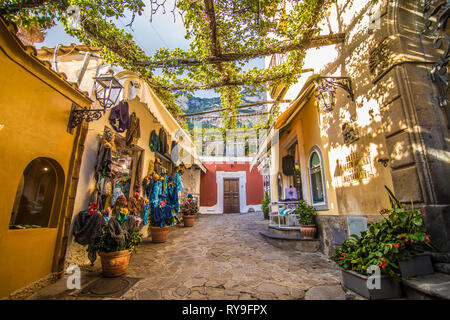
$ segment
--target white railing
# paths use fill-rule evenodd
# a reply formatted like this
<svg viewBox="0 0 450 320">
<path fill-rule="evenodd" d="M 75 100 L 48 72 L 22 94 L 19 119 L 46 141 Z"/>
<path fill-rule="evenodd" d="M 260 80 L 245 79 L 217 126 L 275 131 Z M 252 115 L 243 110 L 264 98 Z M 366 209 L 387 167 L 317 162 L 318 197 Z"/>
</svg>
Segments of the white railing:
<svg viewBox="0 0 450 320">
<path fill-rule="evenodd" d="M 278 212 L 274 212 L 270 209 L 269 222 L 269 226 L 274 226 L 279 228 L 292 229 L 299 229 L 300 226 L 298 220 L 298 214 L 296 213 L 296 209 L 298 206 L 298 201 L 285 201 L 281 202 L 271 202 L 271 209 L 275 206 L 278 208 Z"/>
</svg>

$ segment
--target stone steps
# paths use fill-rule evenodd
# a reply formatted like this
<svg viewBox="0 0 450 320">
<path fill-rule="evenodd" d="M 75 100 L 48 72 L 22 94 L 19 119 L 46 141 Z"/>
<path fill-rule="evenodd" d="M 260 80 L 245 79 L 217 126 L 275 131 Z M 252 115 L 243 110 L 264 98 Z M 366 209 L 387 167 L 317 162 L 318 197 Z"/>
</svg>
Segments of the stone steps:
<svg viewBox="0 0 450 320">
<path fill-rule="evenodd" d="M 435 263 L 434 266 L 435 271 L 438 272 L 443 273 L 449 275 L 450 275 L 450 263 Z"/>
<path fill-rule="evenodd" d="M 290 229 L 282 228 L 275 226 L 269 226 L 269 232 L 270 232 L 277 235 L 284 236 L 288 238 L 294 238 L 299 239 L 299 240 L 303 238 L 300 232 L 300 227 Z"/>
<path fill-rule="evenodd" d="M 286 250 L 292 250 L 304 252 L 315 252 L 319 251 L 320 247 L 320 239 L 304 239 L 300 238 L 296 235 L 286 235 L 278 234 L 274 232 L 270 231 L 260 232 L 260 233 L 265 239 L 268 242 L 274 246 Z"/>
<path fill-rule="evenodd" d="M 407 299 L 424 300 L 442 300 L 440 299 L 450 300 L 450 275 L 444 273 L 436 272 L 437 273 L 402 280 L 404 286 L 406 297 Z"/>
</svg>

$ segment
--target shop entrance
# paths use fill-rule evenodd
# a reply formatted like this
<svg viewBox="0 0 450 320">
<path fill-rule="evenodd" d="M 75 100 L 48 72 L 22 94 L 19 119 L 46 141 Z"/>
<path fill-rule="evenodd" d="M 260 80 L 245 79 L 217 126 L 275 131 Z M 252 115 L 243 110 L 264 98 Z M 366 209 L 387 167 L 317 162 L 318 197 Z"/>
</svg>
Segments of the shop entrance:
<svg viewBox="0 0 450 320">
<path fill-rule="evenodd" d="M 239 179 L 224 179 L 224 192 L 223 197 L 224 209 L 224 213 L 239 213 L 240 211 L 239 200 Z"/>
</svg>

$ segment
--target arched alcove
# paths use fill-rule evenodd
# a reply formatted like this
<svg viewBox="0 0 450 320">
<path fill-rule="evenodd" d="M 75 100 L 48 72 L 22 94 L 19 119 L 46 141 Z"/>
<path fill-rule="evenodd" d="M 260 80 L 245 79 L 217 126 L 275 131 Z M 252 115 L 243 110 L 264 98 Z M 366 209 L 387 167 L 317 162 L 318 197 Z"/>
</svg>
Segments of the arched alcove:
<svg viewBox="0 0 450 320">
<path fill-rule="evenodd" d="M 18 186 L 14 203 L 11 214 L 10 225 L 10 229 L 21 229 L 33 227 L 49 227 L 54 229 L 57 225 L 64 185 L 64 173 L 62 168 L 55 160 L 47 158 L 36 158 L 30 162 L 24 170 Z"/>
</svg>

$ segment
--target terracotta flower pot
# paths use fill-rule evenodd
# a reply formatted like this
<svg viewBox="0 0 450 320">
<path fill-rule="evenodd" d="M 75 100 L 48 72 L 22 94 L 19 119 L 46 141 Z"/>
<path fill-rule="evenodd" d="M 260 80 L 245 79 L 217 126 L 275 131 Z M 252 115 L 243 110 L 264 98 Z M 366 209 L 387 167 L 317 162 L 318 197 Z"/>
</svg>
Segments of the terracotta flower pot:
<svg viewBox="0 0 450 320">
<path fill-rule="evenodd" d="M 108 252 L 99 252 L 100 258 L 101 256 L 102 273 L 104 277 L 118 277 L 126 273 L 130 258 L 132 252 L 128 250 L 122 250 L 124 251 Z"/>
<path fill-rule="evenodd" d="M 317 231 L 317 227 L 314 225 L 301 225 L 300 227 L 300 231 L 304 239 L 315 239 Z"/>
<path fill-rule="evenodd" d="M 165 226 L 167 227 L 160 228 L 162 227 L 150 227 L 152 242 L 157 243 L 161 243 L 166 242 L 168 237 L 169 227 Z"/>
<path fill-rule="evenodd" d="M 194 226 L 195 216 L 196 215 L 183 215 L 184 226 L 187 227 L 192 227 Z"/>
</svg>

